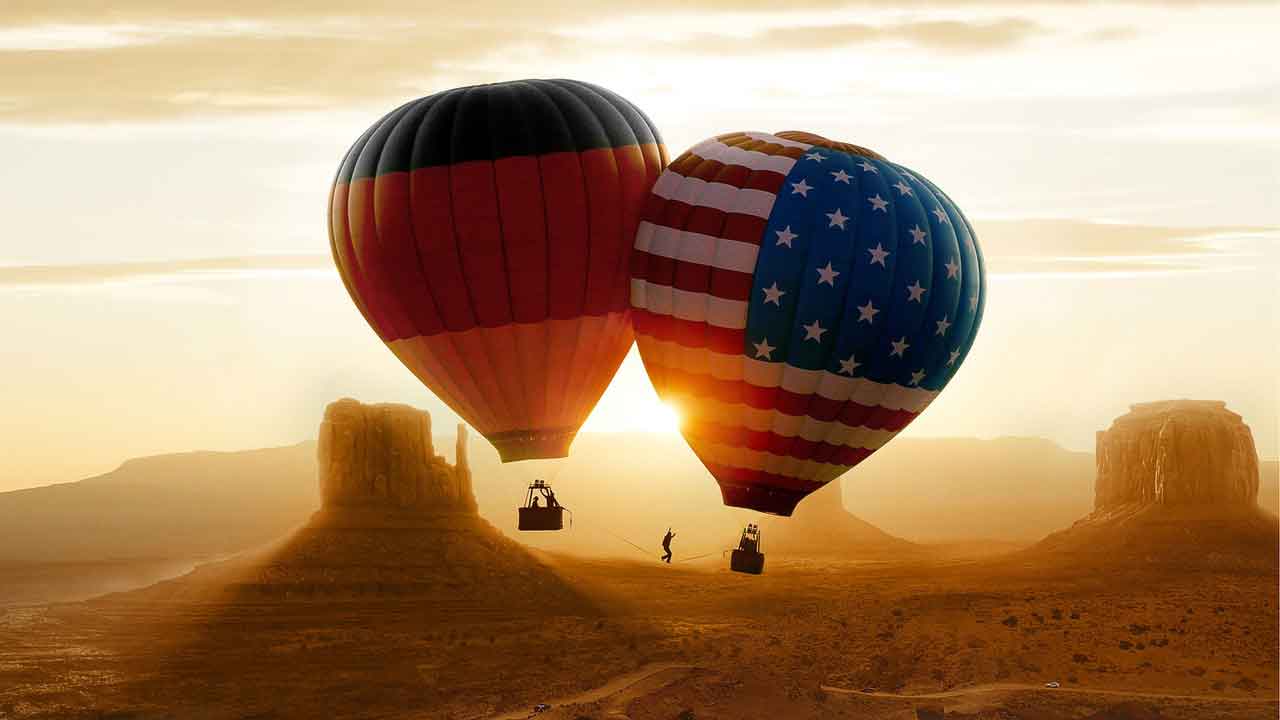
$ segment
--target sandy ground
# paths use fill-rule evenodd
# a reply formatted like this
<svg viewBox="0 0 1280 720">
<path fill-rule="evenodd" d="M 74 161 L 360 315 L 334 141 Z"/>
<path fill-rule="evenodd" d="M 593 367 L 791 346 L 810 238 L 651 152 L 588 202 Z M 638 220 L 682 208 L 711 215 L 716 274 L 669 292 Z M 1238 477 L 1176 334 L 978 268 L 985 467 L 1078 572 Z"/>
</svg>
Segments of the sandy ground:
<svg viewBox="0 0 1280 720">
<path fill-rule="evenodd" d="M 771 562 L 763 577 L 731 574 L 714 563 L 673 565 L 547 558 L 558 573 L 591 596 L 599 611 L 564 614 L 554 607 L 516 616 L 452 605 L 443 597 L 373 597 L 361 600 L 260 602 L 162 602 L 143 593 L 74 604 L 8 607 L 0 611 L 0 718 L 240 718 L 347 717 L 689 720 L 693 718 L 1026 718 L 1035 720 L 1125 718 L 1276 718 L 1278 711 L 1276 573 L 1044 567 L 999 560 L 827 565 L 817 562 Z M 534 716 L 537 702 L 551 706 Z"/>
</svg>

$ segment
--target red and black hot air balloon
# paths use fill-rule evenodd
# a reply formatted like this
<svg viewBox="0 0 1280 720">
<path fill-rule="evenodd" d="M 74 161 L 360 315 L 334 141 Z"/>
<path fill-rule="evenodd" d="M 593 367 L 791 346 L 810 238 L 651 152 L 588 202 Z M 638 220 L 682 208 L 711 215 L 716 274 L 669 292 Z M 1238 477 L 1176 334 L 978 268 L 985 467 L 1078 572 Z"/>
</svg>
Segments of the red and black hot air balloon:
<svg viewBox="0 0 1280 720">
<path fill-rule="evenodd" d="M 487 438 L 507 461 L 565 456 L 575 434 L 603 392 L 632 343 L 628 293 L 629 260 L 641 207 L 667 158 L 659 134 L 647 117 L 627 100 L 604 88 L 573 80 L 526 80 L 452 89 L 410 102 L 386 115 L 355 142 L 342 163 L 329 198 L 331 249 L 345 286 L 362 314 L 394 354 L 434 393 Z"/>
</svg>

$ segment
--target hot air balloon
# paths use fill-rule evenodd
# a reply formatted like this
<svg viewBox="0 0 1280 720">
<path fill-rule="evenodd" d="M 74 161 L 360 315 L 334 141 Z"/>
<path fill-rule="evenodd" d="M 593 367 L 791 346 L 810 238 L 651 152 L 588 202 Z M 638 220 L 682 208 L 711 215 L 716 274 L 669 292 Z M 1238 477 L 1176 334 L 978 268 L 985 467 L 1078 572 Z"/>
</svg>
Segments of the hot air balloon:
<svg viewBox="0 0 1280 720">
<path fill-rule="evenodd" d="M 348 151 L 332 187 L 329 204 L 331 250 L 343 281 L 360 312 L 392 352 L 438 397 L 492 442 L 504 461 L 564 457 L 576 433 L 619 366 L 633 339 L 627 294 L 628 263 L 642 204 L 667 159 L 660 137 L 649 119 L 631 103 L 605 88 L 570 80 L 526 80 L 452 89 L 409 102 L 388 114 L 365 132 Z"/>
<path fill-rule="evenodd" d="M 866 149 L 803 132 L 721 134 L 696 146 L 676 159 L 658 179 L 644 208 L 633 255 L 631 297 L 638 348 L 659 397 L 680 409 L 683 437 L 720 485 L 725 504 L 789 516 L 800 500 L 872 454 L 921 413 L 954 375 L 971 347 L 983 313 L 985 288 L 982 256 L 971 226 L 956 206 L 933 182 Z"/>
</svg>

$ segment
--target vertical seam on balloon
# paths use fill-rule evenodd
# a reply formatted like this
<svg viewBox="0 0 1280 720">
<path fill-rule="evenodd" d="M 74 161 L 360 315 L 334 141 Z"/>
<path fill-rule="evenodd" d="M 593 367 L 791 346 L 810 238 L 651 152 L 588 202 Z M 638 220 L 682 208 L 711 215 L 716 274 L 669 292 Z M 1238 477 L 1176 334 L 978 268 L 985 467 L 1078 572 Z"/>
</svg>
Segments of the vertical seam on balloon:
<svg viewBox="0 0 1280 720">
<path fill-rule="evenodd" d="M 598 316 L 588 312 L 584 287 L 584 305 L 581 323 L 599 323 L 598 336 L 592 346 L 588 348 L 588 364 L 582 381 L 576 385 L 576 393 L 571 407 L 580 408 L 593 392 L 596 378 L 592 375 L 592 369 L 598 366 L 603 344 L 607 336 L 607 330 L 610 324 L 610 317 L 608 311 Z M 563 88 L 583 105 L 591 119 L 595 121 L 608 144 L 608 157 L 613 163 L 619 199 L 619 207 L 621 207 L 621 180 L 615 152 L 612 141 L 600 115 L 582 97 L 578 91 L 585 92 L 610 104 L 606 100 L 583 83 L 576 81 L 563 81 L 567 87 Z M 598 395 L 590 406 L 577 412 L 574 418 L 575 423 L 583 423 L 599 399 Z M 595 229 L 589 226 L 588 239 L 595 237 Z M 607 278 L 609 286 L 618 279 L 614 277 Z M 589 256 L 586 268 L 590 271 L 591 266 Z M 589 223 L 594 214 L 588 212 Z M 585 172 L 583 178 L 586 184 Z"/>
<path fill-rule="evenodd" d="M 978 275 L 978 304 L 964 348 L 963 354 L 957 358 L 956 366 L 948 377 L 948 383 L 958 370 L 971 349 L 976 337 L 981 322 L 986 300 L 986 275 L 984 258 L 971 224 L 968 219 L 954 202 L 939 188 L 925 178 L 920 178 L 921 182 L 927 184 L 935 194 L 946 199 L 950 207 L 963 221 L 970 238 L 970 243 L 973 247 L 978 266 L 974 269 Z"/>
<path fill-rule="evenodd" d="M 370 179 L 371 184 L 370 197 L 370 216 L 374 237 L 385 261 L 385 271 L 387 283 L 390 287 L 389 302 L 394 302 L 405 325 L 394 340 L 400 341 L 421 333 L 407 301 L 403 297 L 405 288 L 400 284 L 404 280 L 403 271 L 393 268 L 396 259 L 387 250 L 391 243 L 386 243 L 377 211 L 379 193 L 378 189 L 379 179 L 383 177 L 377 170 L 388 149 L 388 142 L 396 129 L 411 114 L 412 106 L 406 103 L 406 111 L 396 117 L 377 151 L 379 162 L 375 164 L 373 175 Z"/>
<path fill-rule="evenodd" d="M 342 256 L 337 247 L 337 237 L 332 233 L 334 209 L 331 198 L 330 215 L 330 242 L 336 258 L 340 275 L 358 309 L 381 342 L 381 332 L 375 315 L 367 305 L 367 300 L 361 296 L 358 284 L 352 269 L 347 262 L 342 261 Z M 350 238 L 349 207 L 351 182 L 354 175 L 354 160 L 352 160 L 352 173 L 345 175 L 343 206 L 340 220 L 344 236 L 348 245 L 352 245 L 351 256 L 355 253 Z M 338 178 L 343 177 L 348 160 L 353 154 L 358 156 L 377 124 L 367 130 L 349 149 L 347 155 L 338 171 Z"/>
<path fill-rule="evenodd" d="M 531 427 L 551 424 L 548 408 L 550 394 L 546 386 L 549 379 L 549 369 L 551 357 L 550 342 L 550 326 L 552 322 L 550 307 L 550 277 L 551 235 L 546 204 L 546 190 L 542 175 L 541 154 L 536 139 L 530 155 L 535 164 L 540 213 L 542 220 L 543 279 L 547 290 L 541 299 L 543 306 L 540 315 L 542 319 L 537 325 L 543 339 L 539 346 L 543 355 L 541 387 L 537 392 L 541 392 L 541 417 L 534 417 L 535 409 L 526 396 Z M 514 85 L 524 88 L 532 87 L 525 81 L 516 81 Z M 526 123 L 525 127 L 531 137 L 533 134 Z M 521 112 L 521 120 L 527 120 L 525 114 Z M 513 299 L 512 303 L 513 319 L 515 310 Z M 521 353 L 529 356 L 533 353 Z"/>
<path fill-rule="evenodd" d="M 516 318 L 514 299 L 512 293 L 512 282 L 503 215 L 503 211 L 497 178 L 498 171 L 492 134 L 490 134 L 489 149 L 490 187 L 492 191 L 498 229 L 498 237 L 501 247 L 502 274 L 505 279 L 505 287 L 512 340 L 516 347 L 516 360 L 522 372 L 522 377 L 510 384 L 511 378 L 496 377 L 496 381 L 500 390 L 505 390 L 504 385 L 515 384 L 513 399 L 508 392 L 508 400 L 514 399 L 518 401 L 515 416 L 521 429 L 532 429 L 533 421 L 529 400 L 523 376 L 526 369 L 524 354 L 518 351 L 520 344 Z M 490 95 L 485 94 L 486 123 L 491 121 L 491 110 Z"/>
<path fill-rule="evenodd" d="M 570 356 L 568 366 L 565 370 L 565 383 L 558 395 L 556 413 L 547 410 L 548 417 L 554 417 L 557 427 L 566 424 L 569 405 L 567 390 L 573 379 L 571 373 L 581 336 L 582 310 L 585 305 L 585 298 L 587 281 L 584 273 L 582 281 L 582 300 L 578 314 L 569 320 L 573 323 L 574 334 L 573 349 L 574 354 Z M 548 196 L 542 175 L 543 167 L 539 160 L 538 181 L 543 190 L 542 198 L 544 221 L 547 233 L 546 254 L 546 263 L 548 283 L 547 308 L 547 319 L 550 324 L 548 333 L 552 332 L 558 320 L 553 317 L 550 299 L 551 260 L 552 248 L 550 228 L 551 209 L 547 206 Z M 588 203 L 587 216 L 589 222 L 589 204 L 585 183 L 585 175 L 581 170 L 581 160 L 577 156 L 577 143 L 571 126 L 552 95 L 544 90 L 538 83 L 551 81 L 528 81 L 527 85 L 546 100 L 550 108 L 558 115 L 574 149 L 574 153 L 584 178 L 583 183 L 583 192 L 584 202 Z M 588 221 L 586 241 L 587 251 L 584 257 L 584 267 L 589 268 L 590 229 Z M 550 368 L 552 359 L 552 343 L 548 342 L 546 348 L 546 366 Z"/>
<path fill-rule="evenodd" d="M 629 268 L 630 251 L 634 244 L 634 235 L 628 240 L 625 222 L 628 199 L 625 192 L 627 187 L 623 167 L 618 158 L 619 147 L 610 142 L 609 156 L 613 161 L 617 183 L 617 237 L 614 242 L 619 252 L 609 279 L 611 286 L 625 286 L 625 302 L 622 307 L 614 308 L 607 305 L 601 317 L 602 326 L 600 344 L 595 349 L 596 358 L 612 359 L 618 340 L 629 324 L 629 283 L 627 279 Z M 608 371 L 609 363 L 595 362 L 596 370 L 584 388 L 584 394 L 595 394 L 595 399 L 582 417 L 584 421 L 604 393 L 621 364 Z M 597 91 L 587 83 L 574 82 L 580 90 L 594 95 L 617 112 L 629 132 L 637 151 L 642 153 L 635 132 L 622 109 L 609 97 Z M 625 326 L 618 323 L 618 315 L 627 321 Z M 603 378 L 604 382 L 596 395 L 596 389 Z"/>
<path fill-rule="evenodd" d="M 475 325 L 462 332 L 478 329 L 483 330 L 478 315 L 475 302 L 462 257 L 462 244 L 459 237 L 454 209 L 456 205 L 452 183 L 452 166 L 454 162 L 454 149 L 452 136 L 455 131 L 458 111 L 457 106 L 473 88 L 467 88 L 460 91 L 463 95 L 451 110 L 449 148 L 449 162 L 445 165 L 446 181 L 445 185 L 449 194 L 450 216 L 450 235 L 453 239 L 458 262 L 459 273 Z M 476 377 L 476 386 L 492 409 L 495 422 L 498 427 L 490 432 L 501 429 L 502 407 L 493 401 L 506 401 L 498 387 L 493 388 L 496 392 L 491 398 L 484 384 Z M 487 355 L 482 355 L 481 360 L 488 368 L 493 378 L 497 375 Z M 461 363 L 469 368 L 467 362 Z M 481 331 L 481 343 L 484 338 Z"/>
<path fill-rule="evenodd" d="M 948 306 L 943 306 L 944 318 L 955 318 L 959 308 L 964 301 L 964 284 L 967 274 L 964 264 L 965 258 L 964 246 L 965 242 L 955 218 L 951 218 L 952 235 L 955 244 L 953 260 L 959 265 L 959 287 L 956 292 L 955 304 Z M 934 367 L 946 367 L 940 364 L 947 353 L 947 337 L 943 334 L 941 343 L 935 350 L 931 358 L 927 358 L 928 364 L 922 367 L 931 375 L 935 372 Z M 934 258 L 934 276 L 930 289 L 936 302 L 940 294 L 936 290 L 938 284 L 949 280 L 944 273 L 939 273 L 936 264 L 943 259 L 940 254 Z M 953 206 L 949 198 L 934 192 L 935 197 L 944 202 L 939 203 L 948 213 L 948 217 Z M 936 330 L 938 321 L 932 319 L 931 315 L 936 315 L 936 312 L 927 314 L 923 330 L 924 337 L 930 337 L 928 323 L 934 321 Z M 936 244 L 932 250 L 937 253 Z"/>
<path fill-rule="evenodd" d="M 623 195 L 623 177 L 622 166 L 619 162 L 618 157 L 619 148 L 610 141 L 610 153 L 618 180 L 619 199 L 617 206 L 618 222 L 618 245 L 623 242 L 626 235 L 625 223 L 626 199 Z M 635 146 L 639 151 L 639 141 L 624 114 L 611 99 L 597 92 L 591 87 L 585 83 L 577 82 L 580 89 L 593 94 L 617 111 L 627 127 Z M 630 265 L 627 261 L 629 254 L 620 247 L 618 260 L 615 264 L 611 281 L 617 284 L 625 269 Z M 610 314 L 610 309 L 606 309 L 605 315 Z"/>
<path fill-rule="evenodd" d="M 409 271 L 416 274 L 421 281 L 424 299 L 430 303 L 440 323 L 442 334 L 453 345 L 444 326 L 444 318 L 433 292 L 422 261 L 412 209 L 413 191 L 413 169 L 412 164 L 413 150 L 417 135 L 430 110 L 429 106 L 423 109 L 423 114 L 417 122 L 405 127 L 405 133 L 411 133 L 414 140 L 410 142 L 408 152 L 409 158 L 405 168 L 407 201 L 402 209 L 405 216 L 405 230 L 408 242 L 411 248 L 414 265 Z M 471 400 L 463 390 L 465 386 L 449 372 L 443 372 L 444 377 L 438 380 L 449 397 L 439 397 L 439 393 L 428 386 L 446 406 L 465 421 L 469 416 L 476 420 L 485 420 L 484 409 Z M 420 351 L 436 358 L 435 362 L 443 371 L 444 366 L 436 352 L 427 345 L 427 336 L 418 325 L 417 319 L 410 313 L 410 323 L 417 335 L 414 341 L 420 345 Z M 408 122 L 411 115 L 407 115 L 400 122 Z M 429 98 L 422 98 L 418 102 L 424 102 Z M 388 152 L 385 146 L 382 153 Z"/>
<path fill-rule="evenodd" d="M 371 317 L 365 307 L 354 288 L 337 247 L 337 241 L 334 230 L 334 205 L 339 193 L 339 184 L 335 183 L 330 191 L 330 195 L 327 222 L 329 233 L 329 241 L 331 256 L 338 274 L 339 278 L 357 310 L 371 328 L 374 329 Z M 342 186 L 342 195 L 347 195 L 345 182 Z"/>
<path fill-rule="evenodd" d="M 477 397 L 472 402 L 478 417 L 474 419 L 476 430 L 483 432 L 483 428 L 479 427 L 481 422 L 491 428 L 498 423 L 495 409 L 489 401 L 484 389 L 472 372 L 469 363 L 459 362 L 465 376 L 477 392 Z M 435 290 L 428 277 L 427 270 L 422 258 L 416 226 L 413 219 L 412 205 L 410 205 L 410 230 L 414 239 L 414 251 L 428 293 L 437 307 L 442 306 L 435 296 Z M 409 186 L 410 198 L 413 198 L 414 174 L 412 159 L 416 153 L 418 139 L 430 117 L 433 109 L 428 109 L 414 133 L 414 140 L 410 151 Z M 454 331 L 450 330 L 445 322 L 444 312 L 440 311 L 442 333 L 457 357 L 462 357 Z M 452 227 L 452 216 L 450 232 L 454 237 L 455 248 L 457 244 L 456 232 Z M 446 185 L 451 195 L 451 185 L 446 176 Z M 449 171 L 446 164 L 445 171 L 447 176 Z M 459 255 L 459 267 L 461 271 L 461 259 Z M 450 198 L 450 208 L 452 208 L 452 198 Z"/>
<path fill-rule="evenodd" d="M 582 351 L 582 333 L 585 316 L 589 282 L 588 277 L 591 266 L 592 225 L 591 198 L 585 170 L 582 165 L 581 150 L 577 135 L 555 96 L 549 93 L 545 93 L 552 105 L 560 115 L 568 131 L 570 140 L 574 147 L 573 154 L 579 166 L 582 182 L 586 224 L 585 250 L 583 266 L 585 270 L 582 286 L 582 293 L 577 313 L 574 319 L 574 336 L 573 353 L 569 360 L 569 367 L 572 372 Z M 564 393 L 564 402 L 561 407 L 566 422 L 571 422 L 576 415 L 573 410 L 575 400 L 569 391 L 573 378 L 571 374 Z M 563 90 L 555 81 L 545 81 L 553 87 Z"/>
<path fill-rule="evenodd" d="M 371 129 L 361 148 L 355 155 L 351 178 L 348 183 L 348 199 L 345 212 L 346 234 L 351 247 L 350 259 L 353 272 L 363 275 L 369 296 L 365 301 L 370 313 L 376 320 L 374 327 L 380 341 L 385 342 L 384 335 L 393 336 L 397 335 L 397 331 L 394 314 L 388 310 L 377 289 L 370 285 L 368 267 L 360 259 L 353 232 L 351 194 L 356 179 L 355 172 L 359 165 L 360 159 L 369 148 L 369 143 L 383 125 L 401 109 L 397 109 L 383 116 Z M 372 187 L 370 193 L 370 212 L 372 212 Z"/>
<path fill-rule="evenodd" d="M 541 148 L 536 147 L 533 156 L 538 165 L 537 179 L 539 190 L 539 196 L 542 200 L 541 205 L 543 223 L 544 251 L 544 274 L 549 283 L 551 275 L 550 259 L 551 233 L 550 222 L 548 218 L 549 212 L 546 202 L 547 193 L 541 170 Z M 547 320 L 551 319 L 550 294 L 549 290 L 544 299 L 543 315 Z M 546 98 L 545 94 L 526 81 L 518 81 L 518 85 L 529 88 Z"/>
</svg>

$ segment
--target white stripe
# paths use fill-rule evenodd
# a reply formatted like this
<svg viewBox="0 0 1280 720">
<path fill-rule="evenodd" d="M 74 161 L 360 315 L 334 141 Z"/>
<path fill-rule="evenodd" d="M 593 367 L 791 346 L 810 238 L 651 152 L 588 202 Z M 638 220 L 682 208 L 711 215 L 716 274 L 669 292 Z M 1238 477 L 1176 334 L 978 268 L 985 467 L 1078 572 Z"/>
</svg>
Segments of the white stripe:
<svg viewBox="0 0 1280 720">
<path fill-rule="evenodd" d="M 938 392 L 892 383 L 882 383 L 863 378 L 849 377 L 828 372 L 824 370 L 809 370 L 779 363 L 771 363 L 744 357 L 744 362 L 751 364 L 785 366 L 787 372 L 780 374 L 778 382 L 769 384 L 752 383 L 764 387 L 780 386 L 787 390 L 801 394 L 815 393 L 828 399 L 839 401 L 851 400 L 860 404 L 919 413 L 937 396 Z M 752 374 L 749 369 L 744 375 L 750 383 Z"/>
<path fill-rule="evenodd" d="M 701 265 L 738 272 L 754 273 L 759 250 L 758 246 L 748 243 L 710 236 L 705 234 L 675 229 L 643 220 L 637 229 L 636 249 L 652 254 Z"/>
<path fill-rule="evenodd" d="M 770 171 L 786 176 L 795 164 L 796 160 L 785 155 L 772 155 L 755 150 L 749 150 L 727 145 L 717 140 L 713 139 L 701 143 L 689 152 L 706 160 L 713 160 L 728 165 L 740 166 L 755 171 Z"/>
<path fill-rule="evenodd" d="M 659 177 L 655 183 L 652 192 L 661 197 L 668 199 L 672 197 L 685 178 L 681 175 L 667 168 Z"/>
<path fill-rule="evenodd" d="M 921 413 L 933 400 L 939 392 L 892 383 L 881 383 L 864 378 L 848 377 L 821 370 L 808 370 L 776 362 L 767 362 L 742 355 L 716 353 L 700 348 L 686 348 L 670 341 L 664 342 L 643 334 L 636 334 L 642 351 L 659 350 L 660 346 L 675 346 L 687 351 L 700 353 L 696 358 L 686 358 L 681 354 L 682 364 L 673 368 L 705 374 L 714 367 L 719 371 L 710 373 L 718 379 L 735 380 L 740 379 L 760 388 L 782 388 L 798 394 L 815 393 L 830 400 L 850 401 L 867 406 Z M 649 283 L 645 295 L 651 298 L 656 291 L 670 294 L 670 287 Z M 671 315 L 669 300 L 657 304 L 665 310 L 661 311 L 653 309 L 654 303 L 650 298 L 648 310 L 656 314 Z M 668 347 L 661 349 L 663 353 L 676 352 Z M 726 369 L 738 365 L 741 369 L 736 372 Z"/>
<path fill-rule="evenodd" d="M 792 147 L 804 149 L 810 149 L 812 145 L 782 138 L 769 133 L 759 132 L 746 132 L 745 135 L 753 139 L 759 140 L 787 147 Z"/>
<path fill-rule="evenodd" d="M 648 310 L 656 314 L 668 315 L 684 320 L 703 322 L 716 327 L 740 330 L 746 328 L 747 310 L 747 302 L 724 299 L 704 293 L 698 293 L 652 283 L 634 277 L 631 281 L 631 298 L 633 307 Z M 662 294 L 663 300 L 656 301 L 660 306 L 669 296 L 671 313 L 652 308 L 649 299 L 655 295 L 650 291 L 650 287 L 661 289 L 654 291 Z M 706 370 L 695 370 L 700 373 Z"/>
<path fill-rule="evenodd" d="M 652 240 L 658 226 L 643 220 L 637 228 L 636 240 L 634 246 L 636 250 L 647 252 L 651 252 Z"/>
<path fill-rule="evenodd" d="M 654 194 L 665 199 L 679 201 L 695 207 L 707 207 L 727 212 L 737 212 L 756 216 L 765 219 L 769 217 L 776 195 L 761 190 L 738 188 L 725 183 L 708 182 L 699 178 L 681 176 L 666 170 L 652 190 Z M 668 179 L 668 172 L 675 180 Z"/>
</svg>

